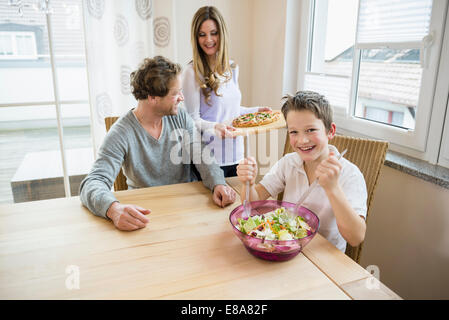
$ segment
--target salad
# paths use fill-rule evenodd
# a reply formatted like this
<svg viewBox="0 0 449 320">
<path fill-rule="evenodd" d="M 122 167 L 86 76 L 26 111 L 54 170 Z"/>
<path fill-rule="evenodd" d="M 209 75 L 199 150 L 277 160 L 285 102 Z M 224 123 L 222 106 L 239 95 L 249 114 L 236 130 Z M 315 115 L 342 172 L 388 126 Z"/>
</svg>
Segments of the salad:
<svg viewBox="0 0 449 320">
<path fill-rule="evenodd" d="M 279 240 L 283 241 L 288 240 L 293 240 L 303 238 L 313 233 L 310 227 L 302 216 L 294 216 L 287 211 L 284 207 L 282 207 L 262 215 L 251 216 L 247 220 L 239 218 L 236 227 L 237 229 L 246 234 L 257 238 L 269 240 Z"/>
</svg>

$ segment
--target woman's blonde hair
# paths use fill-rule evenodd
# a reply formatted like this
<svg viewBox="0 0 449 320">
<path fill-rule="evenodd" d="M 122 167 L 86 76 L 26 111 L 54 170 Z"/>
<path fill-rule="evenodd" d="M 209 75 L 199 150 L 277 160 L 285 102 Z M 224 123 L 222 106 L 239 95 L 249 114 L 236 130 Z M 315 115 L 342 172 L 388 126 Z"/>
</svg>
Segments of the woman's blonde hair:
<svg viewBox="0 0 449 320">
<path fill-rule="evenodd" d="M 220 13 L 214 6 L 205 6 L 198 9 L 193 18 L 191 26 L 191 42 L 193 50 L 193 67 L 195 74 L 195 78 L 201 89 L 207 104 L 210 104 L 211 91 L 213 90 L 218 97 L 218 90 L 221 81 L 218 76 L 224 77 L 226 82 L 232 78 L 232 70 L 230 69 L 235 67 L 234 63 L 231 67 L 229 62 L 226 25 L 222 15 Z M 207 57 L 201 48 L 198 42 L 198 36 L 202 23 L 209 19 L 213 20 L 217 26 L 219 37 L 219 46 L 216 55 L 216 62 L 213 70 L 211 70 Z"/>
</svg>

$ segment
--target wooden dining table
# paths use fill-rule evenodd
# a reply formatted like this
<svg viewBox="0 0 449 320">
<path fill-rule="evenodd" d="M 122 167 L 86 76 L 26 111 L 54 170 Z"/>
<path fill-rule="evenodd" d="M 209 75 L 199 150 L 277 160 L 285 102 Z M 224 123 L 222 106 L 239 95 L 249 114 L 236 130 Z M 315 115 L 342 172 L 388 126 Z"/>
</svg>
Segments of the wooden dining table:
<svg viewBox="0 0 449 320">
<path fill-rule="evenodd" d="M 250 254 L 235 235 L 229 220 L 229 213 L 241 203 L 239 197 L 233 204 L 222 209 L 213 203 L 211 191 L 205 188 L 201 182 L 186 183 L 115 192 L 117 199 L 123 203 L 132 203 L 150 209 L 149 222 L 145 228 L 130 232 L 117 230 L 111 221 L 94 215 L 81 204 L 79 197 L 64 198 L 13 204 L 0 205 L 0 299 L 145 299 L 213 300 L 327 299 L 401 299 L 398 295 L 381 283 L 369 272 L 353 261 L 319 234 L 293 259 L 283 262 L 273 262 L 260 259 Z M 239 183 L 235 178 L 228 178 L 227 183 L 238 191 Z"/>
</svg>

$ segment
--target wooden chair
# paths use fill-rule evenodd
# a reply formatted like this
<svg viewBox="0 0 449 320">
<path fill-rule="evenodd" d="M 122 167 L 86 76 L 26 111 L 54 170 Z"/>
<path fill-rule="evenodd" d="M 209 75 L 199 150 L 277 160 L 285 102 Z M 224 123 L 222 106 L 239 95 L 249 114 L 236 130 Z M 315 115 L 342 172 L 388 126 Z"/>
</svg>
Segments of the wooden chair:
<svg viewBox="0 0 449 320">
<path fill-rule="evenodd" d="M 356 165 L 357 165 L 364 176 L 367 189 L 367 209 L 366 222 L 367 224 L 373 198 L 374 191 L 376 187 L 379 175 L 384 163 L 389 143 L 385 141 L 358 138 L 339 135 L 335 135 L 333 139 L 328 142 L 335 146 L 340 152 L 347 148 L 348 150 L 344 157 Z M 363 242 L 356 247 L 353 247 L 348 244 L 346 250 L 346 254 L 359 264 L 363 243 Z M 287 132 L 287 137 L 284 149 L 284 155 L 293 151 L 289 142 L 289 137 Z"/>
<path fill-rule="evenodd" d="M 119 173 L 114 183 L 114 191 L 128 190 L 128 186 L 126 182 L 126 178 L 123 173 L 122 169 L 120 169 Z M 106 117 L 105 120 L 106 130 L 108 131 L 118 118 L 119 117 Z"/>
</svg>

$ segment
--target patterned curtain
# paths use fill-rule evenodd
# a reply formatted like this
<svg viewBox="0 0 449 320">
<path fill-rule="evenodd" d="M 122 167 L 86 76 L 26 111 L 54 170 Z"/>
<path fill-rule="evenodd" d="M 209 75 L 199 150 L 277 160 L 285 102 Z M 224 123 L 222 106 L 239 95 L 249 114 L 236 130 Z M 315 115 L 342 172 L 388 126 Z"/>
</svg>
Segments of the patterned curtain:
<svg viewBox="0 0 449 320">
<path fill-rule="evenodd" d="M 161 55 L 176 61 L 175 47 L 173 41 L 173 0 L 83 0 L 85 40 L 91 112 L 91 124 L 95 150 L 99 148 L 106 133 L 104 118 L 110 116 L 120 116 L 137 105 L 130 88 L 130 73 L 135 70 L 144 58 L 156 55 Z"/>
</svg>

